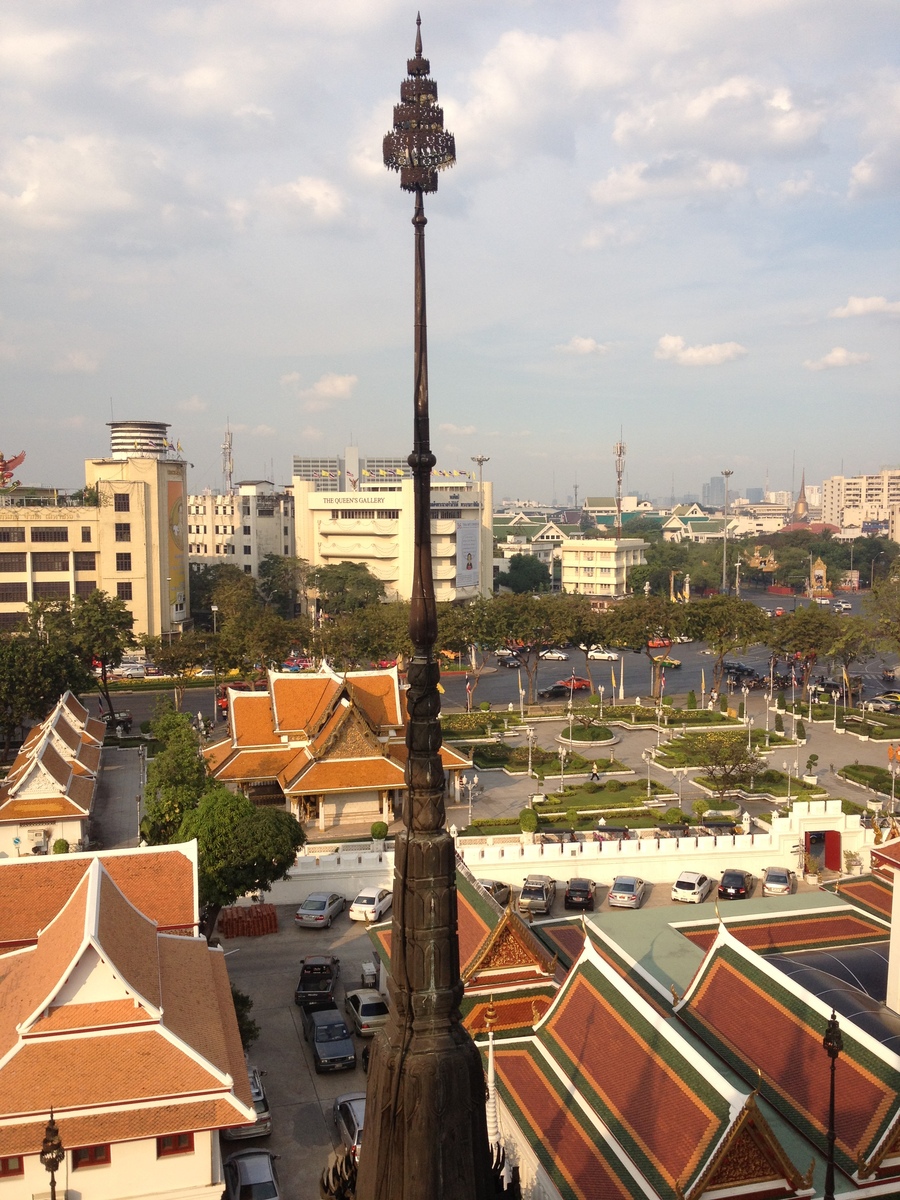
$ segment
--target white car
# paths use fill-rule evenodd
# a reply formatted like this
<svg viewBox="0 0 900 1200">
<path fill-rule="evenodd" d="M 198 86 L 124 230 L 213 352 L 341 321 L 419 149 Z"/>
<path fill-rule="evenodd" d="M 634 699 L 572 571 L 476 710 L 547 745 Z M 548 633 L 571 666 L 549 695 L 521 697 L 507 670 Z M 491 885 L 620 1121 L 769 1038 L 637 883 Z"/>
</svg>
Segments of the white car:
<svg viewBox="0 0 900 1200">
<path fill-rule="evenodd" d="M 617 653 L 608 650 L 601 646 L 594 646 L 587 652 L 587 659 L 592 660 L 609 661 L 611 662 L 618 661 L 619 657 Z"/>
<path fill-rule="evenodd" d="M 349 908 L 349 916 L 351 920 L 375 922 L 381 919 L 392 906 L 392 891 L 387 889 L 375 887 L 369 887 L 361 890 Z"/>
<path fill-rule="evenodd" d="M 505 647 L 500 647 L 494 651 L 495 657 L 498 658 L 507 658 L 515 655 L 515 651 Z"/>
<path fill-rule="evenodd" d="M 561 661 L 568 661 L 569 657 L 565 652 L 557 649 L 546 649 L 541 651 L 539 657 L 544 660 Z"/>
<path fill-rule="evenodd" d="M 692 871 L 683 871 L 673 885 L 671 896 L 672 900 L 688 903 L 700 903 L 705 900 L 713 886 L 713 881 L 706 875 Z"/>
</svg>

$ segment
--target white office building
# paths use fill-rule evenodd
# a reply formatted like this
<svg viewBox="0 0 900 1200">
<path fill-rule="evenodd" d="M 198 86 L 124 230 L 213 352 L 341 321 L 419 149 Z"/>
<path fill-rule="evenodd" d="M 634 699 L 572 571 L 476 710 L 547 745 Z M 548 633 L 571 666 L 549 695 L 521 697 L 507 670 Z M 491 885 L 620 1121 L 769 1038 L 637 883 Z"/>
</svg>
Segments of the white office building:
<svg viewBox="0 0 900 1200">
<path fill-rule="evenodd" d="M 650 543 L 637 539 L 603 539 L 567 540 L 560 544 L 561 564 L 561 590 L 566 593 L 585 595 L 596 600 L 609 600 L 625 596 L 629 590 L 628 578 L 632 568 L 646 564 L 645 552 Z"/>
<path fill-rule="evenodd" d="M 889 527 L 894 538 L 900 512 L 900 469 L 884 469 L 878 473 L 851 477 L 833 476 L 825 480 L 822 487 L 822 520 L 843 530 L 851 530 L 859 534 L 887 532 Z"/>
<path fill-rule="evenodd" d="M 277 491 L 271 481 L 251 480 L 238 483 L 236 491 L 229 494 L 214 494 L 211 490 L 187 496 L 187 540 L 189 563 L 206 565 L 226 561 L 241 567 L 245 573 L 257 576 L 260 562 L 267 554 L 290 555 L 294 553 L 294 502 L 291 493 Z"/>
</svg>

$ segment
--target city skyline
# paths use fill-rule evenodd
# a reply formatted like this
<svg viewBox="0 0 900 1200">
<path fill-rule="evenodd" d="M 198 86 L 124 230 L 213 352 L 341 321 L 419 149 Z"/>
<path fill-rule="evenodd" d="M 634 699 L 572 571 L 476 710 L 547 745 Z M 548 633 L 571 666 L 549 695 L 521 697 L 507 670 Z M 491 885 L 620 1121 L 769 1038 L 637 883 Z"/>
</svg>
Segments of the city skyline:
<svg viewBox="0 0 900 1200">
<path fill-rule="evenodd" d="M 422 5 L 424 52 L 442 61 L 440 101 L 457 139 L 459 163 L 429 214 L 430 334 L 433 439 L 440 466 L 465 468 L 474 454 L 489 454 L 496 496 L 611 495 L 615 486 L 613 443 L 627 442 L 626 491 L 661 496 L 695 492 L 713 472 L 729 466 L 742 485 L 796 490 L 804 466 L 808 481 L 880 470 L 894 456 L 872 436 L 892 427 L 897 369 L 898 74 L 896 33 L 889 6 L 719 3 L 503 3 Z M 82 460 L 106 453 L 106 421 L 139 418 L 166 421 L 192 464 L 190 490 L 220 486 L 224 425 L 235 430 L 235 478 L 288 477 L 291 455 L 333 454 L 354 443 L 374 453 L 406 453 L 412 313 L 405 301 L 407 220 L 379 158 L 396 81 L 388 68 L 397 45 L 413 47 L 415 12 L 392 0 L 373 7 L 347 0 L 290 11 L 271 4 L 37 9 L 13 0 L 3 41 L 5 92 L 0 170 L 0 219 L 7 264 L 0 315 L 0 368 L 6 402 L 1 451 L 29 455 L 17 474 L 31 485 L 81 486 Z"/>
</svg>

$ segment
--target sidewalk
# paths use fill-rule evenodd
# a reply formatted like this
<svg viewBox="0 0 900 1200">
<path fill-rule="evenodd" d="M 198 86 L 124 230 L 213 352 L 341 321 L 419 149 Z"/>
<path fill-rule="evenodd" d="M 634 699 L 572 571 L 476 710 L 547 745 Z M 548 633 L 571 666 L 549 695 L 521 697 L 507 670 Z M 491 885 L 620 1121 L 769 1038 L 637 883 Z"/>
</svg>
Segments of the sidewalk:
<svg viewBox="0 0 900 1200">
<path fill-rule="evenodd" d="M 141 797 L 141 761 L 137 748 L 119 748 L 115 746 L 102 749 L 98 786 L 91 817 L 91 840 L 99 842 L 104 849 L 135 848 L 139 843 L 139 816 L 143 816 Z"/>
</svg>

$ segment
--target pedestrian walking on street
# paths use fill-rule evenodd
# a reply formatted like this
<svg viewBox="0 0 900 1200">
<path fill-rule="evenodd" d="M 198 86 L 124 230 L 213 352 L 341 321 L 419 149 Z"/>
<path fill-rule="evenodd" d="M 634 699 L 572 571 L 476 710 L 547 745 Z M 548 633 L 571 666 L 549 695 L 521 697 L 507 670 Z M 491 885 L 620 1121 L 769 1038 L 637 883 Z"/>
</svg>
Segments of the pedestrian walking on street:
<svg viewBox="0 0 900 1200">
<path fill-rule="evenodd" d="M 593 762 L 590 777 L 590 782 L 599 781 L 600 777 L 598 771 L 596 762 Z"/>
</svg>

